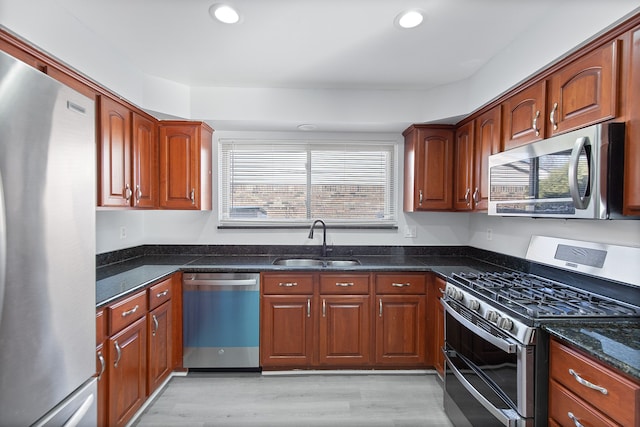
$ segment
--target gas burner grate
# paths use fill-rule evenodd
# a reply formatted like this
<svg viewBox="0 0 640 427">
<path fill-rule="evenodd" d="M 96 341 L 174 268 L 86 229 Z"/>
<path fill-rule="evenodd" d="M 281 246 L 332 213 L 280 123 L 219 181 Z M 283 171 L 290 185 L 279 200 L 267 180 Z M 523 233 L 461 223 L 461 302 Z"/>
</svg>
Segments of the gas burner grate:
<svg viewBox="0 0 640 427">
<path fill-rule="evenodd" d="M 497 302 L 507 308 L 532 318 L 553 317 L 592 317 L 607 316 L 611 317 L 626 316 L 640 316 L 640 310 L 626 304 L 557 282 L 537 276 L 519 272 L 490 272 L 486 273 L 464 273 L 454 274 L 454 278 L 462 284 L 489 299 Z"/>
</svg>

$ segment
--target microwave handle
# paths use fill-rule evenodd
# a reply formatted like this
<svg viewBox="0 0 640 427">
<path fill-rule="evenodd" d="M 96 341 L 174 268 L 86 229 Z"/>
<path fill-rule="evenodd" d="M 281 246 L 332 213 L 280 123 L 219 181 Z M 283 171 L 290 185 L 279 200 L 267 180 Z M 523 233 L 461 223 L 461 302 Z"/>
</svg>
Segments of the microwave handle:
<svg viewBox="0 0 640 427">
<path fill-rule="evenodd" d="M 571 154 L 568 171 L 568 181 L 570 194 L 576 209 L 585 210 L 589 202 L 590 195 L 586 195 L 582 199 L 578 189 L 578 165 L 580 154 L 589 141 L 589 137 L 581 137 L 577 138 Z M 591 173 L 591 165 L 592 161 L 590 152 L 586 150 L 589 172 L 589 181 L 591 182 L 592 178 Z"/>
</svg>

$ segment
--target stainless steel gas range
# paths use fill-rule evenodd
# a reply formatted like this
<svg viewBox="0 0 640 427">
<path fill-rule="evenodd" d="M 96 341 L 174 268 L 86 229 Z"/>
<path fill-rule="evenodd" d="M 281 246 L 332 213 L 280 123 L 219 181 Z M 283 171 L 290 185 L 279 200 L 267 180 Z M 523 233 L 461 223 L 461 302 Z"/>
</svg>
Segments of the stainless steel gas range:
<svg viewBox="0 0 640 427">
<path fill-rule="evenodd" d="M 640 318 L 640 273 L 638 263 L 623 261 L 640 259 L 640 249 L 533 236 L 526 258 L 535 262 L 535 273 L 510 271 L 496 268 L 496 271 L 453 274 L 447 284 L 442 303 L 445 310 L 445 352 L 444 408 L 455 426 L 544 426 L 547 422 L 548 336 L 541 327 L 547 322 L 569 322 L 586 319 L 608 321 L 621 318 Z"/>
</svg>

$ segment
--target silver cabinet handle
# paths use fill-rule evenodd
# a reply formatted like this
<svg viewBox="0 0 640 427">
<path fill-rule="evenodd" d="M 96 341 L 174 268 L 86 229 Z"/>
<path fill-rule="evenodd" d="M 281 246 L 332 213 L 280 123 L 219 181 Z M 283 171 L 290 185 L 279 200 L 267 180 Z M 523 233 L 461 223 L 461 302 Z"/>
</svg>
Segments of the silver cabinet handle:
<svg viewBox="0 0 640 427">
<path fill-rule="evenodd" d="M 381 318 L 383 314 L 383 304 L 382 299 L 379 299 L 379 317 Z"/>
<path fill-rule="evenodd" d="M 540 135 L 540 129 L 538 126 L 538 120 L 540 115 L 540 111 L 538 109 L 532 123 L 532 130 L 536 131 L 535 132 L 535 135 L 538 136 Z"/>
<path fill-rule="evenodd" d="M 339 287 L 349 287 L 354 286 L 354 283 L 350 282 L 336 282 L 336 286 Z"/>
<path fill-rule="evenodd" d="M 557 101 L 554 105 L 549 117 L 551 123 L 553 127 L 553 130 L 557 130 L 558 129 L 558 125 L 555 116 L 555 114 L 558 108 L 558 104 Z"/>
<path fill-rule="evenodd" d="M 473 193 L 472 198 L 473 201 L 476 205 L 479 201 L 479 189 L 480 188 L 476 187 Z"/>
<path fill-rule="evenodd" d="M 161 298 L 165 296 L 169 293 L 169 289 L 165 290 L 164 291 L 157 294 L 156 295 L 157 298 Z"/>
<path fill-rule="evenodd" d="M 278 286 L 283 287 L 294 287 L 298 285 L 297 282 L 286 282 L 282 283 L 282 282 L 278 284 Z"/>
<path fill-rule="evenodd" d="M 423 191 L 421 190 L 419 190 L 419 204 L 422 204 L 423 202 Z"/>
<path fill-rule="evenodd" d="M 576 372 L 572 369 L 569 369 L 569 373 L 573 376 L 578 383 L 587 387 L 595 390 L 600 392 L 605 395 L 607 395 L 609 391 L 605 388 L 594 384 L 584 379 Z"/>
<path fill-rule="evenodd" d="M 307 301 L 307 317 L 310 318 L 311 316 L 311 309 L 310 298 L 308 298 Z"/>
<path fill-rule="evenodd" d="M 323 299 L 322 306 L 322 317 L 326 317 L 326 301 L 327 300 Z"/>
<path fill-rule="evenodd" d="M 121 348 L 116 340 L 114 343 L 114 347 L 116 351 L 117 355 L 116 359 L 114 363 L 114 368 L 117 368 L 120 360 L 121 360 Z"/>
<path fill-rule="evenodd" d="M 573 422 L 576 427 L 584 427 L 579 421 L 577 417 L 575 417 L 575 416 L 572 412 L 568 412 L 568 416 Z"/>
<path fill-rule="evenodd" d="M 124 191 L 124 198 L 128 201 L 131 199 L 132 195 L 132 191 L 129 184 L 126 184 Z"/>
<path fill-rule="evenodd" d="M 142 194 L 142 192 L 140 188 L 140 184 L 136 185 L 136 189 L 135 198 L 136 205 L 138 205 L 140 200 L 141 200 Z"/>
<path fill-rule="evenodd" d="M 153 327 L 154 325 L 152 332 L 152 336 L 156 336 L 157 331 L 159 327 L 159 324 L 157 318 L 154 313 L 154 315 L 152 315 Z"/>
<path fill-rule="evenodd" d="M 195 188 L 192 188 L 191 192 L 190 193 L 190 198 L 192 205 L 195 205 Z"/>
<path fill-rule="evenodd" d="M 106 367 L 104 356 L 103 356 L 101 351 L 99 351 L 97 355 L 98 358 L 100 362 L 101 367 L 97 377 L 97 381 L 100 381 L 103 374 L 104 374 Z"/>
<path fill-rule="evenodd" d="M 470 197 L 469 199 L 470 193 L 470 188 L 467 188 L 464 197 L 464 201 L 465 201 L 467 206 L 471 205 L 470 204 Z"/>
<path fill-rule="evenodd" d="M 134 313 L 138 310 L 139 306 L 137 304 L 133 309 L 126 311 L 121 314 L 122 317 L 126 317 Z"/>
<path fill-rule="evenodd" d="M 392 283 L 391 286 L 394 287 L 400 287 L 400 288 L 404 287 L 408 287 L 412 284 L 408 283 Z"/>
</svg>

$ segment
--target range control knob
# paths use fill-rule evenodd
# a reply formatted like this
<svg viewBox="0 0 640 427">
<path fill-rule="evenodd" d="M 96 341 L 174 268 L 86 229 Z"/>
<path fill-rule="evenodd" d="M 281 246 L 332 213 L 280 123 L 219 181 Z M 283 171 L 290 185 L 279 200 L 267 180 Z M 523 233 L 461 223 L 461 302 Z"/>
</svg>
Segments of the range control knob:
<svg viewBox="0 0 640 427">
<path fill-rule="evenodd" d="M 509 331 L 513 328 L 513 321 L 510 319 L 502 317 L 498 319 L 496 323 L 498 327 L 504 330 Z"/>
<path fill-rule="evenodd" d="M 455 300 L 459 301 L 463 299 L 463 293 L 459 290 L 456 288 L 452 286 L 448 286 L 446 289 L 446 295 L 454 300 Z"/>
<path fill-rule="evenodd" d="M 480 304 L 478 300 L 473 299 L 468 301 L 468 307 L 470 310 L 477 311 L 480 309 Z"/>
<path fill-rule="evenodd" d="M 500 318 L 499 314 L 495 311 L 491 310 L 486 313 L 485 318 L 489 321 L 495 323 L 500 319 Z"/>
</svg>

